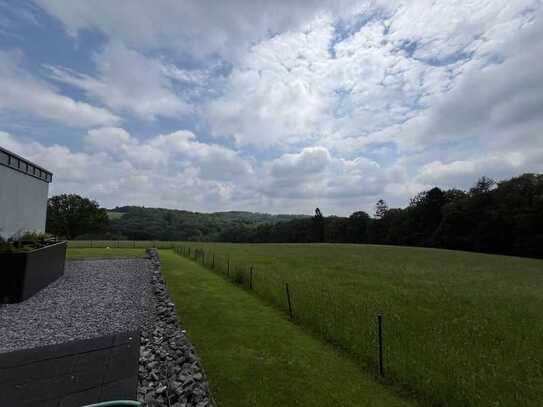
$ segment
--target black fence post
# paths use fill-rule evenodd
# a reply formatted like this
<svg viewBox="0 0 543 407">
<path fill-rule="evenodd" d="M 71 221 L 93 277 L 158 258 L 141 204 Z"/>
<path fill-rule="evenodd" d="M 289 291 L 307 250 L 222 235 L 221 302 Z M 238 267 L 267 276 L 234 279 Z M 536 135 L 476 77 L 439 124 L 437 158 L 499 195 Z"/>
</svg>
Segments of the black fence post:
<svg viewBox="0 0 543 407">
<path fill-rule="evenodd" d="M 250 271 L 249 288 L 252 289 L 253 287 L 253 266 L 250 267 Z"/>
<path fill-rule="evenodd" d="M 383 328 L 382 324 L 383 318 L 382 314 L 378 314 L 377 316 L 378 326 L 378 333 L 379 355 L 379 375 L 384 378 L 384 373 L 383 352 Z"/>
<path fill-rule="evenodd" d="M 229 276 L 230 272 L 230 258 L 228 255 L 227 262 L 227 276 Z"/>
<path fill-rule="evenodd" d="M 291 320 L 293 319 L 293 314 L 291 300 L 290 296 L 289 287 L 288 283 L 285 283 L 286 293 L 288 304 L 289 311 L 289 315 Z"/>
<path fill-rule="evenodd" d="M 213 270 L 215 267 L 215 256 L 213 252 L 212 259 L 212 266 L 211 266 Z"/>
</svg>

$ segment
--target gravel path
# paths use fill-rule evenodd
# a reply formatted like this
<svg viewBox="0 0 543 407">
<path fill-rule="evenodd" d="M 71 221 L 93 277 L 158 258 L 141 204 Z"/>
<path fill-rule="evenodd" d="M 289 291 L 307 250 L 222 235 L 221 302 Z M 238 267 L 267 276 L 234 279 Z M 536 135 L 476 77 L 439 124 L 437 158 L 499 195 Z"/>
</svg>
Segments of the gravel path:
<svg viewBox="0 0 543 407">
<path fill-rule="evenodd" d="M 0 307 L 0 353 L 104 335 L 123 332 L 139 328 L 148 313 L 150 299 L 153 295 L 150 284 L 151 276 L 151 261 L 143 259 L 67 261 L 65 275 L 24 302 L 16 304 L 5 304 Z"/>
</svg>

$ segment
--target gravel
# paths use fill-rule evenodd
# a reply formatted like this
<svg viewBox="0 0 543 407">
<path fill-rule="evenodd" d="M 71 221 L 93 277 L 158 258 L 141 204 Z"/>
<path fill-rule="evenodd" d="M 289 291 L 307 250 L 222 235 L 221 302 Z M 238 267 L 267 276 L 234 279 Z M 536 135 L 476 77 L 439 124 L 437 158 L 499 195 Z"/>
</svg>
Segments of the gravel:
<svg viewBox="0 0 543 407">
<path fill-rule="evenodd" d="M 210 393 L 207 378 L 196 352 L 178 322 L 175 306 L 171 300 L 160 270 L 160 261 L 156 250 L 150 248 L 147 259 L 120 259 L 77 261 L 67 261 L 63 276 L 24 302 L 0 305 L 0 353 L 136 330 L 141 329 L 137 395 L 144 406 L 193 407 L 214 407 L 215 403 Z"/>
<path fill-rule="evenodd" d="M 170 297 L 160 271 L 160 262 L 157 251 L 152 249 L 147 251 L 153 265 L 153 270 L 151 283 L 154 295 L 152 300 L 151 311 L 142 331 L 140 342 L 140 351 L 138 389 L 138 399 L 143 402 L 144 406 L 193 407 L 213 407 L 215 403 L 210 393 L 207 378 L 195 350 L 187 338 L 186 333 L 178 323 L 175 306 Z"/>
<path fill-rule="evenodd" d="M 151 276 L 151 261 L 143 259 L 67 261 L 63 276 L 24 302 L 15 304 L 3 304 L 0 308 L 0 353 L 54 344 L 135 330 L 140 328 L 148 313 L 152 294 L 150 282 Z"/>
</svg>

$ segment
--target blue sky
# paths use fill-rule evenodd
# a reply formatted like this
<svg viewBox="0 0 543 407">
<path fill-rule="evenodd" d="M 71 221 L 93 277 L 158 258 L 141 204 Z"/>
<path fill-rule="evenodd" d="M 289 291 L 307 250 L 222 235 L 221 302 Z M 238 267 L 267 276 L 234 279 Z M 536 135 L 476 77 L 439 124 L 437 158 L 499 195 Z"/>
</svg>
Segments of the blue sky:
<svg viewBox="0 0 543 407">
<path fill-rule="evenodd" d="M 202 211 L 243 210 L 277 213 L 311 213 L 317 205 L 326 214 L 346 215 L 358 209 L 370 211 L 377 200 L 383 197 L 392 206 L 404 206 L 415 193 L 433 186 L 468 188 L 483 174 L 498 179 L 543 170 L 543 71 L 538 67 L 543 57 L 543 19 L 541 1 L 326 1 L 322 0 L 266 1 L 70 1 L 66 0 L 0 1 L 0 144 L 50 169 L 55 174 L 50 193 L 77 193 L 96 199 L 103 207 L 131 204 Z"/>
</svg>

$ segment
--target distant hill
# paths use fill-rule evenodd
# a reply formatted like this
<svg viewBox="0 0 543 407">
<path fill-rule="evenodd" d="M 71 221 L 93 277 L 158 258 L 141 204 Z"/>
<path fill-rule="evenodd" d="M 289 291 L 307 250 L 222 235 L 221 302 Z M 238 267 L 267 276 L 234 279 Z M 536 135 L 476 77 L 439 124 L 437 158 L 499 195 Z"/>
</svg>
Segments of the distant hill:
<svg viewBox="0 0 543 407">
<path fill-rule="evenodd" d="M 296 219 L 308 218 L 308 215 L 275 215 L 242 211 L 234 211 L 207 213 L 193 212 L 182 210 L 159 208 L 151 208 L 135 206 L 123 206 L 107 210 L 112 226 L 112 234 L 118 238 L 141 240 L 220 240 L 222 235 L 236 229 L 252 229 L 264 224 L 275 224 L 281 222 L 286 222 Z"/>
</svg>

